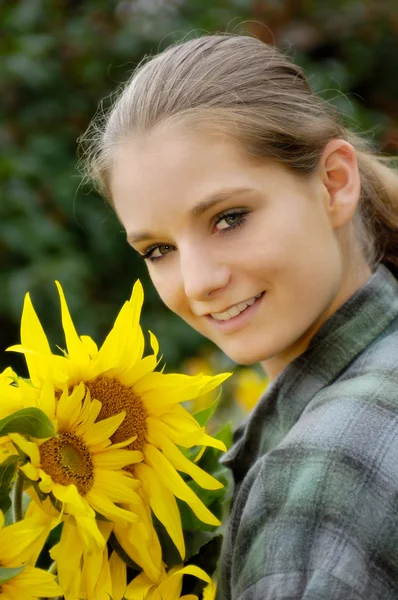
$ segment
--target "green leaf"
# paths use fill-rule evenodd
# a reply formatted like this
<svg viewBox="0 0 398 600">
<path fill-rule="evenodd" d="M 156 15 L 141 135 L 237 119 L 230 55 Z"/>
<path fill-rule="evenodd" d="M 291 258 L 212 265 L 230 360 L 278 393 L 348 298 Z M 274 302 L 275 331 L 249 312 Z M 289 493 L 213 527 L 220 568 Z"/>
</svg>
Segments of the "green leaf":
<svg viewBox="0 0 398 600">
<path fill-rule="evenodd" d="M 4 436 L 10 433 L 16 433 L 28 435 L 37 438 L 44 438 L 53 437 L 57 435 L 54 430 L 52 423 L 45 413 L 37 408 L 34 407 L 22 409 L 0 420 L 0 436 Z"/>
<path fill-rule="evenodd" d="M 0 567 L 0 585 L 1 585 L 6 582 L 20 574 L 24 569 L 25 565 L 20 566 L 22 567 L 8 568 Z"/>
<path fill-rule="evenodd" d="M 223 442 L 227 448 L 228 450 L 231 446 L 233 441 L 233 437 L 231 423 L 227 422 L 225 426 L 216 434 L 213 437 Z"/>
<path fill-rule="evenodd" d="M 203 428 L 208 422 L 213 415 L 220 401 L 221 393 L 219 393 L 218 397 L 210 406 L 205 409 L 194 414 L 193 415 L 193 416 L 199 424 Z"/>
<path fill-rule="evenodd" d="M 3 513 L 4 515 L 11 507 L 12 503 L 8 492 L 5 492 L 1 491 L 0 494 L 0 509 Z"/>
<path fill-rule="evenodd" d="M 0 487 L 1 491 L 5 491 L 9 489 L 12 479 L 17 468 L 18 462 L 20 461 L 20 457 L 16 455 L 11 455 L 0 464 Z"/>
<path fill-rule="evenodd" d="M 200 554 L 200 550 L 212 540 L 218 537 L 222 538 L 219 531 L 186 530 L 188 531 L 184 531 L 184 538 L 186 546 L 186 553 L 185 562 L 194 556 Z"/>
<path fill-rule="evenodd" d="M 11 501 L 9 495 L 9 491 L 13 477 L 17 468 L 18 463 L 20 459 L 19 456 L 10 456 L 0 464 L 0 509 L 4 514 L 9 509 L 11 505 Z"/>
</svg>

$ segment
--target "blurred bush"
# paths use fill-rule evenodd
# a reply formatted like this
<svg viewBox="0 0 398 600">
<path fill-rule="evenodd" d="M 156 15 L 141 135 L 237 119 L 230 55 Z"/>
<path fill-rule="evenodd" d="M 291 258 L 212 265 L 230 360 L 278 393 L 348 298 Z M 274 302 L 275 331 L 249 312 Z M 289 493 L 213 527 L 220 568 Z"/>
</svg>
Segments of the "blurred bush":
<svg viewBox="0 0 398 600">
<path fill-rule="evenodd" d="M 314 0 L 136 0 L 113 1 L 96 0 L 15 0 L 0 4 L 1 50 L 0 96 L 1 100 L 0 151 L 0 316 L 1 350 L 19 340 L 18 326 L 24 295 L 29 289 L 52 342 L 62 346 L 57 297 L 53 281 L 58 278 L 63 284 L 78 329 L 101 342 L 121 304 L 129 296 L 133 280 L 139 277 L 143 280 L 146 293 L 144 327 L 153 329 L 158 336 L 168 368 L 177 368 L 186 359 L 216 350 L 176 317 L 164 309 L 147 277 L 145 265 L 126 244 L 121 226 L 105 203 L 88 188 L 82 189 L 76 166 L 76 139 L 85 130 L 101 99 L 108 103 L 110 94 L 128 77 L 143 55 L 154 54 L 176 40 L 214 31 L 248 32 L 291 53 L 310 72 L 312 86 L 342 109 L 347 122 L 373 138 L 387 152 L 395 152 L 398 145 L 398 6 L 394 1 Z M 10 363 L 21 372 L 23 368 L 21 358 L 0 353 L 0 368 Z"/>
</svg>

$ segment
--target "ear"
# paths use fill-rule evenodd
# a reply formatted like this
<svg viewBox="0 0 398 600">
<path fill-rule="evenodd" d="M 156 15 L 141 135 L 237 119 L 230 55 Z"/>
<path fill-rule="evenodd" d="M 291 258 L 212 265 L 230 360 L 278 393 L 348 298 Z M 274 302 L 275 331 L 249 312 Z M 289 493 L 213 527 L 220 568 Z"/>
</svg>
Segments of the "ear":
<svg viewBox="0 0 398 600">
<path fill-rule="evenodd" d="M 335 139 L 329 142 L 324 149 L 321 157 L 319 165 L 322 182 L 327 192 L 327 198 L 328 204 L 326 208 L 328 214 L 332 225 L 334 229 L 338 229 L 349 223 L 352 219 L 356 211 L 359 202 L 360 194 L 360 178 L 357 163 L 357 156 L 355 148 L 345 140 Z"/>
</svg>

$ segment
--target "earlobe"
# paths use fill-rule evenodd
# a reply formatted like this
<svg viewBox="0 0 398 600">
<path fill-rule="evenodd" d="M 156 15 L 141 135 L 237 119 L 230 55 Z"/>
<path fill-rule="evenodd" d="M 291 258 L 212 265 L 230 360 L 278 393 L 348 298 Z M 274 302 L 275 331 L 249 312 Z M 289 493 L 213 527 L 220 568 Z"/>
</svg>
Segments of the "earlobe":
<svg viewBox="0 0 398 600">
<path fill-rule="evenodd" d="M 359 202 L 360 194 L 360 178 L 357 163 L 357 157 L 355 148 L 344 140 L 336 139 L 329 142 L 326 146 L 322 154 L 320 162 L 321 175 L 323 184 L 327 192 L 327 199 L 328 203 L 327 210 L 331 222 L 334 229 L 338 229 L 348 224 L 354 216 Z"/>
</svg>

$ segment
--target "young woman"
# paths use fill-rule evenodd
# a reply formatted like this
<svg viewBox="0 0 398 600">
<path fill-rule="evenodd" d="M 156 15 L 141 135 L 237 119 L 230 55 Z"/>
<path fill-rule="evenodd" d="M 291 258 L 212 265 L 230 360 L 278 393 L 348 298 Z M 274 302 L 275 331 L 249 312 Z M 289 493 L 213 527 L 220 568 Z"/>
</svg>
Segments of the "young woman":
<svg viewBox="0 0 398 600">
<path fill-rule="evenodd" d="M 103 121 L 94 124 L 85 137 L 87 174 L 111 202 L 127 233 L 128 242 L 146 260 L 151 278 L 165 304 L 237 362 L 247 364 L 261 362 L 272 383 L 244 425 L 236 433 L 235 444 L 223 460 L 235 477 L 234 500 L 220 562 L 218 596 L 219 600 L 389 600 L 398 599 L 398 213 L 398 176 L 367 150 L 366 144 L 341 125 L 333 110 L 311 91 L 302 70 L 273 48 L 247 36 L 212 35 L 173 46 L 138 68 Z"/>
</svg>

